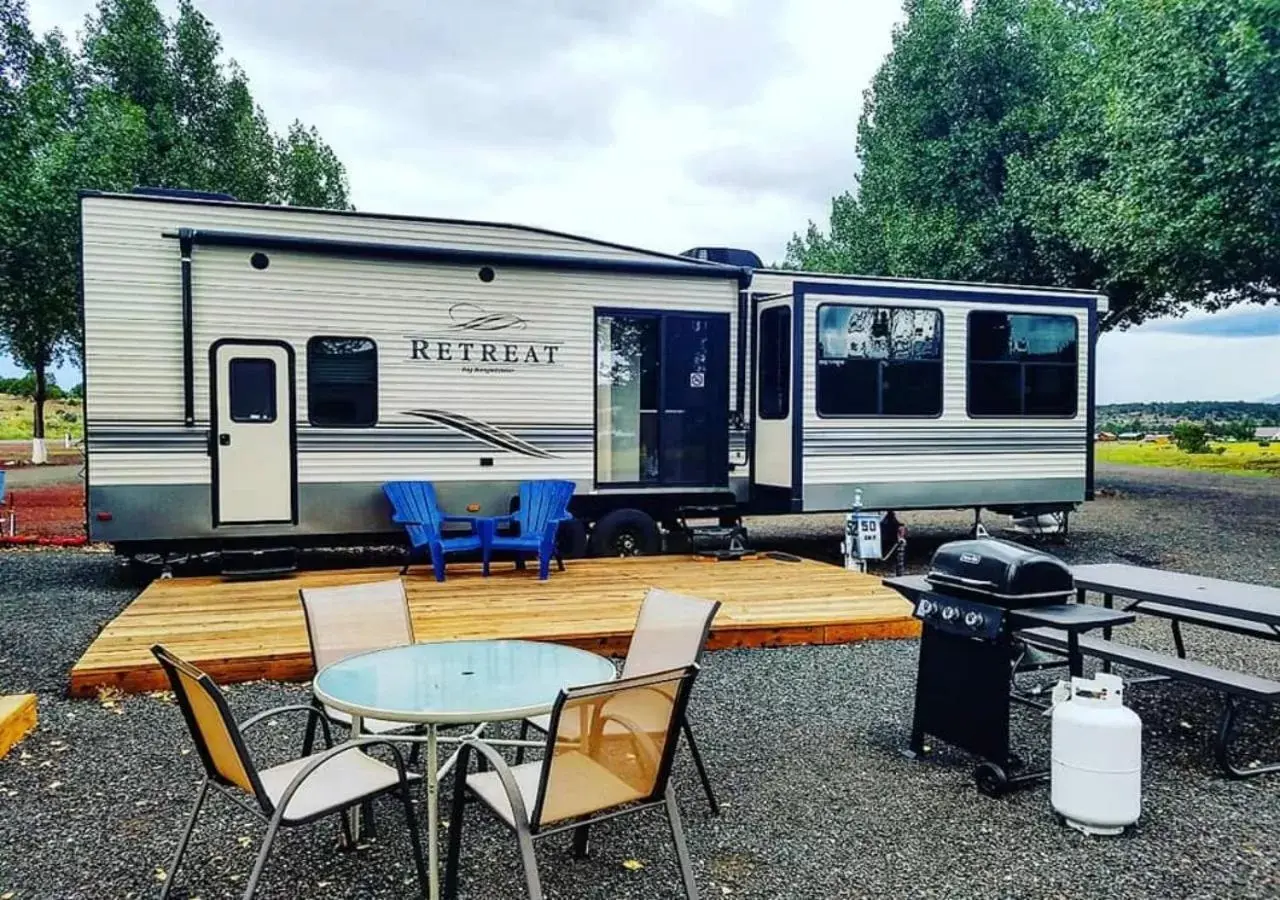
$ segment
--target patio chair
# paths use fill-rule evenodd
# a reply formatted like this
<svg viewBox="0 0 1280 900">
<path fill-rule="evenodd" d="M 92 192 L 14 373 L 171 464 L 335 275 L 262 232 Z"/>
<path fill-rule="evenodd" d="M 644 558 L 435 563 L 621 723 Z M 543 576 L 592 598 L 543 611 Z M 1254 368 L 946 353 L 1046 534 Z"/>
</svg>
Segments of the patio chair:
<svg viewBox="0 0 1280 900">
<path fill-rule="evenodd" d="M 720 602 L 686 596 L 651 587 L 641 605 L 621 673 L 622 679 L 699 663 L 713 620 L 720 606 Z M 713 816 L 719 814 L 718 802 L 687 718 L 681 716 L 680 725 Z M 550 716 L 529 717 L 522 722 L 520 737 L 526 740 L 530 726 L 544 732 L 550 728 Z M 641 724 L 647 724 L 664 713 L 660 705 L 643 714 Z M 517 764 L 523 760 L 523 748 L 518 748 L 516 758 Z"/>
<path fill-rule="evenodd" d="M 481 524 L 483 547 L 483 572 L 488 575 L 492 550 L 514 550 L 517 569 L 524 569 L 524 553 L 536 554 L 539 561 L 539 579 L 546 580 L 549 576 L 550 563 L 553 555 L 561 572 L 565 566 L 555 543 L 560 522 L 570 519 L 568 505 L 576 487 L 573 482 L 556 480 L 523 481 L 519 487 L 519 507 L 512 515 L 483 520 Z M 505 524 L 514 524 L 517 530 L 511 534 L 499 534 L 497 528 Z"/>
<path fill-rule="evenodd" d="M 479 550 L 482 546 L 474 517 L 446 515 L 440 510 L 433 483 L 421 481 L 394 481 L 383 484 L 383 490 L 393 508 L 393 521 L 404 526 L 410 541 L 410 551 L 400 575 L 406 574 L 416 554 L 428 550 L 436 580 L 442 583 L 445 579 L 445 558 L 447 554 Z M 471 524 L 469 535 L 444 536 L 443 526 L 450 522 Z"/>
<path fill-rule="evenodd" d="M 168 677 L 205 771 L 195 804 L 166 875 L 160 898 L 167 898 L 210 788 L 267 822 L 267 831 L 242 897 L 252 899 L 279 829 L 307 824 L 329 816 L 337 816 L 350 842 L 344 811 L 385 794 L 398 794 L 403 803 L 421 889 L 425 897 L 429 887 L 409 786 L 418 776 L 408 775 L 398 747 L 386 740 L 365 738 L 331 746 L 328 724 L 320 711 L 306 705 L 285 706 L 268 710 L 237 724 L 220 690 L 204 672 L 168 652 L 161 644 L 151 648 Z M 323 728 L 327 750 L 266 769 L 257 769 L 243 737 L 254 726 L 287 712 L 305 714 Z M 373 746 L 383 746 L 390 752 L 394 766 L 377 760 L 363 752 Z"/>
<path fill-rule="evenodd" d="M 561 691 L 553 708 L 544 756 L 540 761 L 510 767 L 498 749 L 476 738 L 465 738 L 457 758 L 444 889 L 445 900 L 456 898 L 463 824 L 468 794 L 478 799 L 516 834 L 530 900 L 543 900 L 533 841 L 572 830 L 576 856 L 585 855 L 587 828 L 597 821 L 665 807 L 687 898 L 697 900 L 697 889 L 669 776 L 683 712 L 697 670 L 695 666 Z M 473 751 L 492 765 L 492 771 L 468 773 L 468 762 Z M 637 708 L 662 711 L 644 726 L 636 722 L 631 713 Z"/>
<path fill-rule="evenodd" d="M 408 602 L 402 581 L 397 579 L 347 586 L 305 588 L 299 589 L 313 664 L 316 672 L 333 663 L 359 653 L 413 644 L 415 640 Z M 362 719 L 362 733 L 375 735 L 412 728 L 406 724 L 373 719 Z M 313 698 L 313 705 L 322 710 L 329 722 L 350 728 L 352 716 L 342 711 L 323 706 Z M 314 746 L 317 718 L 310 717 L 303 747 L 303 755 L 310 755 Z M 415 741 L 411 750 L 410 765 L 415 765 L 420 747 Z"/>
</svg>

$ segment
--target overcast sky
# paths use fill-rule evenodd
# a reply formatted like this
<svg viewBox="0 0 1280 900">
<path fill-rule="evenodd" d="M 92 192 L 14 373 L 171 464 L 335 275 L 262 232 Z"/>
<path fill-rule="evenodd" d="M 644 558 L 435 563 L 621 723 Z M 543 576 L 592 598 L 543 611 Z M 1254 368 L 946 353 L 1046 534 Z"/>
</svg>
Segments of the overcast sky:
<svg viewBox="0 0 1280 900">
<path fill-rule="evenodd" d="M 811 219 L 825 223 L 830 197 L 853 184 L 855 131 L 863 92 L 890 45 L 892 25 L 900 18 L 900 0 L 478 0 L 466 4 L 423 0 L 195 0 L 223 37 L 224 50 L 247 70 L 255 97 L 279 131 L 295 118 L 316 125 L 347 166 L 354 204 L 361 210 L 516 221 L 676 252 L 701 244 L 752 248 L 768 262 L 780 261 L 789 236 Z M 1162 399 L 1254 399 L 1280 392 L 1280 338 L 1189 335 L 1147 329 L 1102 339 L 1099 401 Z M 91 0 L 30 0 L 33 25 L 79 32 Z"/>
</svg>

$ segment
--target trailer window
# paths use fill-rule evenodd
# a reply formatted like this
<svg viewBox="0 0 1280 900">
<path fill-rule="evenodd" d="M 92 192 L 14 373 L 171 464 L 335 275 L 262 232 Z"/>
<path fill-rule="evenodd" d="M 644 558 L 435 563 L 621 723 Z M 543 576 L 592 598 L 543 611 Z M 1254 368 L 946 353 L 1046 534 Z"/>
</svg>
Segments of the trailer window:
<svg viewBox="0 0 1280 900">
<path fill-rule="evenodd" d="M 1074 316 L 1040 315 L 982 311 L 970 313 L 968 320 L 968 414 L 973 417 L 1074 417 L 1077 411 L 1078 385 L 1078 323 Z"/>
<path fill-rule="evenodd" d="M 368 427 L 376 424 L 378 405 L 377 354 L 375 341 L 364 337 L 312 337 L 307 344 L 307 394 L 309 424 L 325 427 Z"/>
<path fill-rule="evenodd" d="M 758 343 L 759 399 L 759 414 L 761 419 L 770 420 L 786 419 L 789 415 L 791 386 L 791 310 L 789 306 L 777 306 L 765 310 L 760 314 Z"/>
<path fill-rule="evenodd" d="M 276 398 L 276 369 L 274 359 L 238 357 L 230 360 L 228 368 L 230 417 L 233 422 L 271 423 L 277 419 Z"/>
<path fill-rule="evenodd" d="M 917 308 L 823 304 L 817 310 L 818 339 L 816 377 L 816 407 L 820 417 L 864 416 L 937 417 L 942 413 L 942 316 L 939 310 Z"/>
</svg>

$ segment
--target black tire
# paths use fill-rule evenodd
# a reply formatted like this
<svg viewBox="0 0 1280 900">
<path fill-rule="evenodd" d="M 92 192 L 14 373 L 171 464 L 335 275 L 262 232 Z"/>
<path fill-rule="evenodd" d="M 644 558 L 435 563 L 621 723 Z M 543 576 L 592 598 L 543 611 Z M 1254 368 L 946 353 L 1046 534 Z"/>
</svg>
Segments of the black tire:
<svg viewBox="0 0 1280 900">
<path fill-rule="evenodd" d="M 562 559 L 578 559 L 586 556 L 588 539 L 586 524 L 581 519 L 573 518 L 560 523 L 557 534 L 557 547 Z"/>
<path fill-rule="evenodd" d="M 647 514 L 637 509 L 618 509 L 607 514 L 595 524 L 590 541 L 591 554 L 596 557 L 653 555 L 661 551 L 661 535 L 656 522 Z"/>
</svg>

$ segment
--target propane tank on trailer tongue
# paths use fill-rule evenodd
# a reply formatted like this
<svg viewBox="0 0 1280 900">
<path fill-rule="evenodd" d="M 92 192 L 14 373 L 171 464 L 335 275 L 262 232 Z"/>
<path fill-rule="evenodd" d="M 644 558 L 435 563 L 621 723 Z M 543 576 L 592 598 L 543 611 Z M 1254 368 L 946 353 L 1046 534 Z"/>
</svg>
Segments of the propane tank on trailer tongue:
<svg viewBox="0 0 1280 900">
<path fill-rule="evenodd" d="M 1053 809 L 1071 826 L 1087 834 L 1116 835 L 1138 820 L 1141 808 L 1141 721 L 1137 714 L 1123 704 L 1123 681 L 1118 676 L 1101 672 L 1092 679 L 1073 677 L 1069 685 L 1060 681 L 1053 694 L 1051 738 L 1051 801 Z"/>
</svg>

